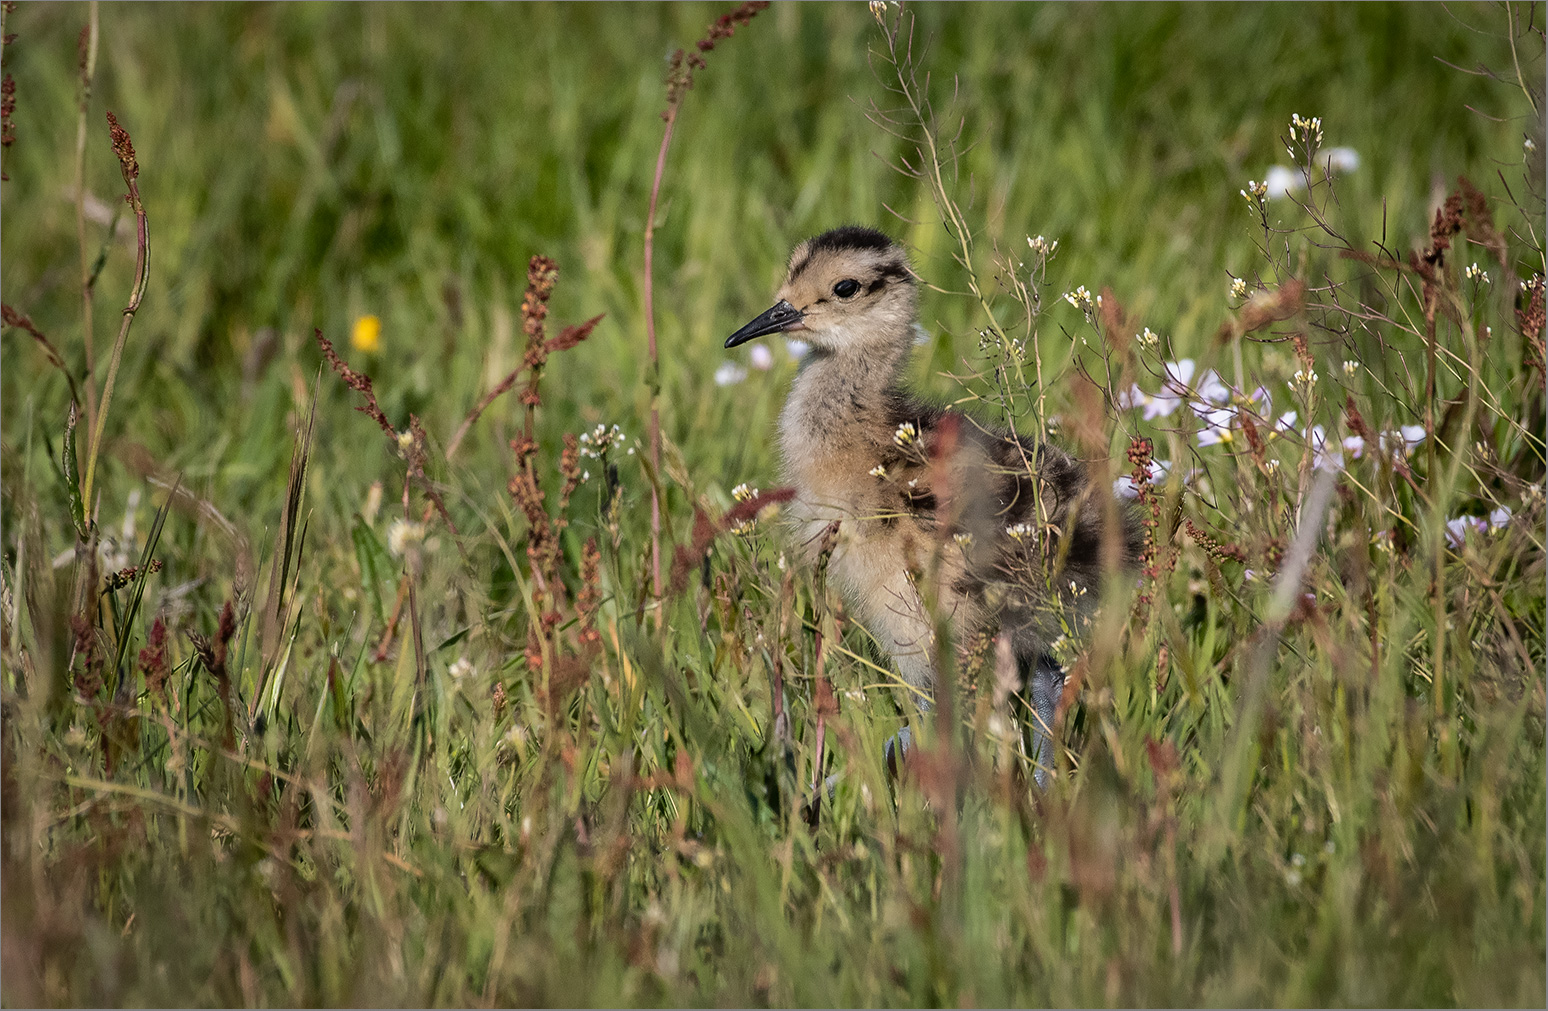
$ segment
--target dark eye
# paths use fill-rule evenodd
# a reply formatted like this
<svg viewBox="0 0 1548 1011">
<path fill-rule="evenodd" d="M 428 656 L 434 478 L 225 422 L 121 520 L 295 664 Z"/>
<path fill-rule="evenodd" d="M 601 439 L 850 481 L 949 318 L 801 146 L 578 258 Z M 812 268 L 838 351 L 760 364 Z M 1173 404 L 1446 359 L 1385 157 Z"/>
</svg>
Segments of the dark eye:
<svg viewBox="0 0 1548 1011">
<path fill-rule="evenodd" d="M 833 291 L 835 295 L 841 298 L 848 298 L 854 295 L 859 289 L 859 283 L 852 279 L 844 279 L 835 284 Z"/>
</svg>

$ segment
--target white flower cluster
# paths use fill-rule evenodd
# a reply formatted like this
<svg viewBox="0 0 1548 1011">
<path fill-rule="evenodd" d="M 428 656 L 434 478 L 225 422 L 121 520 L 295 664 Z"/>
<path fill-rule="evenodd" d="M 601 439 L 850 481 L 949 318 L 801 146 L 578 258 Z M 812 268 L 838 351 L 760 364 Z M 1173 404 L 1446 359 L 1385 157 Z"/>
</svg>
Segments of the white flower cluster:
<svg viewBox="0 0 1548 1011">
<path fill-rule="evenodd" d="M 1480 281 L 1484 283 L 1490 283 L 1491 279 L 1485 270 L 1479 266 L 1475 261 L 1465 271 L 1466 277 L 1471 280 Z"/>
<path fill-rule="evenodd" d="M 1018 523 L 1006 528 L 1006 534 L 1014 540 L 1020 542 L 1030 537 L 1033 532 L 1033 528 L 1030 524 L 1024 523 Z"/>
<path fill-rule="evenodd" d="M 1230 287 L 1230 296 L 1234 298 L 1244 298 L 1247 292 L 1247 285 L 1245 279 L 1238 277 L 1232 279 Z"/>
<path fill-rule="evenodd" d="M 1343 370 L 1346 376 L 1353 377 L 1359 368 L 1359 362 L 1354 360 L 1345 360 L 1342 365 Z"/>
<path fill-rule="evenodd" d="M 1148 350 L 1154 349 L 1159 344 L 1159 336 L 1152 331 L 1148 326 L 1142 332 L 1136 335 L 1136 341 L 1144 348 Z"/>
<path fill-rule="evenodd" d="M 1303 386 L 1309 391 L 1317 382 L 1320 378 L 1313 368 L 1298 369 L 1288 384 L 1293 390 Z"/>
<path fill-rule="evenodd" d="M 918 430 L 912 422 L 903 422 L 897 428 L 894 434 L 894 442 L 901 447 L 906 447 L 914 443 L 918 436 Z"/>
<path fill-rule="evenodd" d="M 878 464 L 869 470 L 868 474 L 873 477 L 882 478 L 886 477 L 886 469 L 884 465 Z"/>
<path fill-rule="evenodd" d="M 740 483 L 733 488 L 731 493 L 734 500 L 739 503 L 749 501 L 758 496 L 759 492 L 758 489 L 750 486 L 746 483 Z"/>
<path fill-rule="evenodd" d="M 1083 312 L 1089 314 L 1095 306 L 1100 304 L 1100 296 L 1093 297 L 1086 287 L 1082 285 L 1072 292 L 1067 292 L 1062 296 L 1069 304 Z"/>
<path fill-rule="evenodd" d="M 1029 237 L 1027 241 L 1031 250 L 1045 261 L 1050 260 L 1055 256 L 1059 245 L 1057 240 L 1047 240 L 1042 234 L 1035 237 Z"/>
<path fill-rule="evenodd" d="M 1293 161 L 1310 156 L 1313 151 L 1318 152 L 1315 161 L 1326 177 L 1357 171 L 1362 161 L 1357 151 L 1348 147 L 1335 147 L 1320 151 L 1323 139 L 1322 123 L 1319 117 L 1303 117 L 1298 114 L 1291 115 L 1289 144 L 1285 148 Z M 1247 189 L 1238 191 L 1249 204 L 1261 209 L 1265 199 L 1272 200 L 1288 198 L 1308 188 L 1307 166 L 1303 165 L 1297 168 L 1276 165 L 1269 168 L 1261 184 L 1250 179 Z M 1294 148 L 1297 143 L 1305 149 L 1299 156 Z"/>
<path fill-rule="evenodd" d="M 1298 137 L 1305 144 L 1312 147 L 1317 147 L 1321 145 L 1323 138 L 1322 123 L 1320 117 L 1303 118 L 1297 113 L 1293 113 L 1291 119 L 1291 131 L 1292 139 Z"/>
<path fill-rule="evenodd" d="M 583 457 L 590 459 L 600 459 L 609 450 L 623 441 L 624 434 L 621 428 L 615 424 L 610 427 L 604 424 L 599 424 L 591 431 L 580 435 L 578 440 L 581 447 L 580 452 Z"/>
</svg>

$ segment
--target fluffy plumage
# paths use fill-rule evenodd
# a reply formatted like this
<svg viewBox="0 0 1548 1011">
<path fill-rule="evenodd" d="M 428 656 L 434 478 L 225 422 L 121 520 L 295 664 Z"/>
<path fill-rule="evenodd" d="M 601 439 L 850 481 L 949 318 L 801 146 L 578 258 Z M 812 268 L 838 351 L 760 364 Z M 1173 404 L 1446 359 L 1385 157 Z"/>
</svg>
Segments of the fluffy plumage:
<svg viewBox="0 0 1548 1011">
<path fill-rule="evenodd" d="M 902 678 L 929 700 L 936 662 L 933 624 L 925 596 L 933 592 L 938 613 L 949 615 L 957 643 L 987 631 L 1009 640 L 1039 724 L 1049 723 L 1063 677 L 1048 651 L 1060 630 L 1060 613 L 1073 618 L 1095 601 L 1101 573 L 1109 566 L 1132 565 L 1141 546 L 1137 526 L 1106 489 L 1093 487 L 1079 461 L 1055 447 L 921 400 L 904 391 L 901 380 L 917 332 L 917 284 L 904 250 L 878 230 L 846 225 L 797 245 L 775 306 L 727 339 L 728 348 L 771 332 L 795 332 L 811 346 L 780 417 L 780 437 L 786 480 L 798 490 L 791 508 L 797 547 L 812 562 L 830 522 L 841 521 L 828 570 L 853 610 L 895 662 Z M 1113 536 L 1104 536 L 1109 519 L 1118 522 Z M 1034 758 L 1045 735 L 1036 732 Z"/>
</svg>

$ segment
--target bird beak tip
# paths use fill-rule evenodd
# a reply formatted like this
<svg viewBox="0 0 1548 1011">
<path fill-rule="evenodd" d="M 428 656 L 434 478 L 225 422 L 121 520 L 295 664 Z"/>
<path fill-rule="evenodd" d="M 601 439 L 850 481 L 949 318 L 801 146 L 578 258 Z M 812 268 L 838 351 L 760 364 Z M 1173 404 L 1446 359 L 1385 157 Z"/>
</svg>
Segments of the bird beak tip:
<svg viewBox="0 0 1548 1011">
<path fill-rule="evenodd" d="M 724 345 L 726 349 L 730 349 L 760 337 L 801 327 L 803 314 L 787 301 L 782 300 L 728 337 Z"/>
</svg>

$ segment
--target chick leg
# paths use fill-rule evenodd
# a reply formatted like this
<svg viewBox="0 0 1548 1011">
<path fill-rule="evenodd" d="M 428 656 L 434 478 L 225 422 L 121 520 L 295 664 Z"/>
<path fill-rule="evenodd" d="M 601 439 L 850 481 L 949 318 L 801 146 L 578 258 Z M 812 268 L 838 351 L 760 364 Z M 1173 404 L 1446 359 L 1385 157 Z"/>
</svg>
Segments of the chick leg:
<svg viewBox="0 0 1548 1011">
<path fill-rule="evenodd" d="M 1029 715 L 1031 743 L 1030 754 L 1033 763 L 1035 780 L 1039 788 L 1044 788 L 1055 761 L 1055 743 L 1052 736 L 1053 721 L 1064 683 L 1064 672 L 1050 657 L 1040 657 L 1034 665 L 1027 686 L 1027 695 L 1031 711 Z"/>
</svg>

